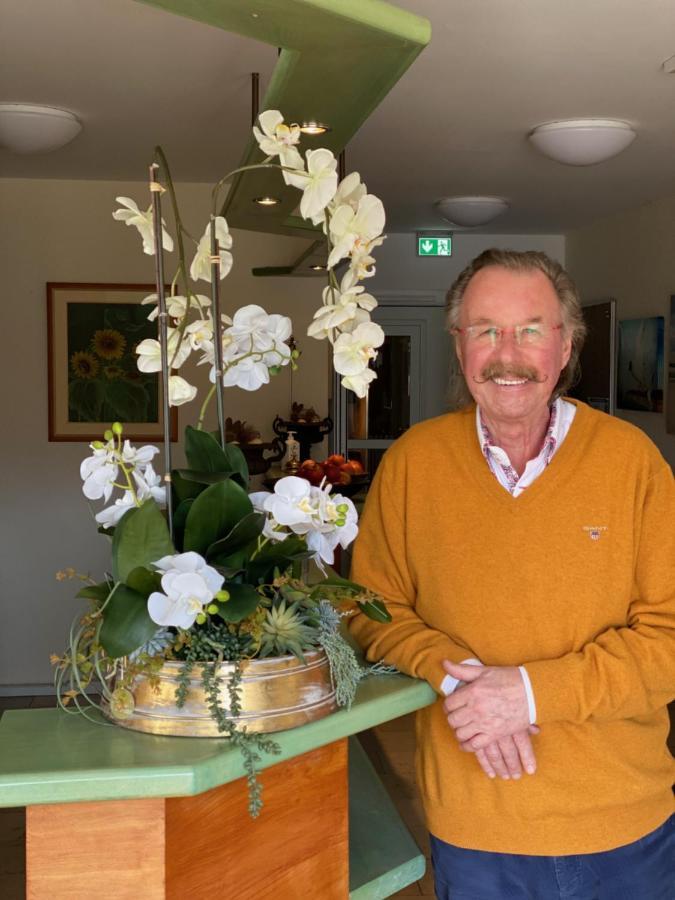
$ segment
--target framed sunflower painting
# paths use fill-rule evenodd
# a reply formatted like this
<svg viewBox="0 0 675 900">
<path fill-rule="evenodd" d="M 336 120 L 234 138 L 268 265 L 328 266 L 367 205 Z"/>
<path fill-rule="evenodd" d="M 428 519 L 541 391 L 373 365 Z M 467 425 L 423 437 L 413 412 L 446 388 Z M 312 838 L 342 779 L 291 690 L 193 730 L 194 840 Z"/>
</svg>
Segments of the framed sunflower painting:
<svg viewBox="0 0 675 900">
<path fill-rule="evenodd" d="M 149 307 L 140 304 L 144 298 L 156 291 L 154 285 L 137 284 L 47 283 L 48 327 L 49 441 L 83 441 L 100 440 L 103 432 L 114 420 L 124 423 L 126 437 L 137 440 L 163 441 L 163 419 L 159 391 L 159 375 L 142 373 L 137 369 L 135 348 L 144 338 L 157 338 L 156 323 L 148 321 Z M 177 440 L 177 415 L 172 410 L 171 441 Z"/>
</svg>

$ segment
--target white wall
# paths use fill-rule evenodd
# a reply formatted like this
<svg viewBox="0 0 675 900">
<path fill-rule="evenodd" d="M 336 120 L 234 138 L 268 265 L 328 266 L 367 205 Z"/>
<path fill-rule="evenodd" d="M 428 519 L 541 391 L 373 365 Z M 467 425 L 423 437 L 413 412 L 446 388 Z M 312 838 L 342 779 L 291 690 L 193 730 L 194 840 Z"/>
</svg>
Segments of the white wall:
<svg viewBox="0 0 675 900">
<path fill-rule="evenodd" d="M 71 618 L 79 608 L 73 582 L 56 583 L 55 572 L 70 565 L 99 579 L 109 564 L 108 540 L 97 534 L 80 488 L 79 463 L 88 452 L 86 444 L 47 441 L 47 346 L 45 282 L 50 281 L 115 282 L 154 282 L 153 258 L 143 255 L 137 231 L 111 219 L 116 195 L 129 195 L 145 207 L 148 188 L 144 185 L 86 181 L 0 180 L 0 270 L 2 274 L 2 348 L 0 366 L 3 400 L 0 539 L 0 687 L 51 683 L 50 653 L 62 651 Z M 252 278 L 249 270 L 256 265 L 287 265 L 307 245 L 305 241 L 246 232 L 234 232 L 234 269 L 221 285 L 224 312 L 255 301 L 268 310 L 290 314 L 303 355 L 294 378 L 294 399 L 315 407 L 321 415 L 327 414 L 327 344 L 305 337 L 306 327 L 321 299 L 322 280 L 313 278 Z M 271 423 L 276 413 L 287 416 L 290 410 L 289 373 L 286 369 L 268 385 L 252 395 L 234 388 L 227 391 L 227 414 L 253 422 L 267 439 L 272 436 Z M 187 229 L 201 235 L 209 210 L 209 188 L 203 185 L 178 185 L 179 200 Z M 180 408 L 180 429 L 197 419 L 198 401 Z"/>
<path fill-rule="evenodd" d="M 675 198 L 666 198 L 602 220 L 567 234 L 567 267 L 578 286 L 584 302 L 612 298 L 616 299 L 618 320 L 664 315 L 668 334 L 670 307 L 670 295 L 675 293 Z M 675 466 L 675 435 L 666 433 L 664 414 L 620 410 L 617 414 L 644 430 L 657 445 L 671 466 Z M 669 399 L 666 395 L 664 408 Z"/>
<path fill-rule="evenodd" d="M 416 235 L 399 233 L 389 235 L 382 246 L 376 249 L 377 271 L 374 277 L 367 282 L 367 288 L 377 296 L 378 291 L 400 290 L 435 291 L 446 292 L 454 280 L 468 263 L 483 250 L 493 247 L 517 250 L 541 250 L 560 262 L 565 264 L 565 241 L 563 235 L 479 234 L 458 232 L 453 237 L 452 257 L 424 258 L 416 256 Z"/>
</svg>

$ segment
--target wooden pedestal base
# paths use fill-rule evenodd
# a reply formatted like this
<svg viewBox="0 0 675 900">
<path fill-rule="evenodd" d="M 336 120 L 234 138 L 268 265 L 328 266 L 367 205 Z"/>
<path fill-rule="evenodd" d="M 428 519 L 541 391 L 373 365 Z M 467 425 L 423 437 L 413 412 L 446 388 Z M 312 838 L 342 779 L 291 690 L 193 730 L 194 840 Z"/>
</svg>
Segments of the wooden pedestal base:
<svg viewBox="0 0 675 900">
<path fill-rule="evenodd" d="M 234 781 L 200 795 L 165 799 L 129 800 L 28 806 L 26 824 L 27 900 L 85 900 L 98 895 L 110 900 L 245 900 L 298 900 L 313 896 L 328 900 L 343 900 L 349 896 L 347 743 L 346 738 L 272 767 L 262 772 L 264 809 L 256 821 L 248 818 L 246 779 Z"/>
</svg>

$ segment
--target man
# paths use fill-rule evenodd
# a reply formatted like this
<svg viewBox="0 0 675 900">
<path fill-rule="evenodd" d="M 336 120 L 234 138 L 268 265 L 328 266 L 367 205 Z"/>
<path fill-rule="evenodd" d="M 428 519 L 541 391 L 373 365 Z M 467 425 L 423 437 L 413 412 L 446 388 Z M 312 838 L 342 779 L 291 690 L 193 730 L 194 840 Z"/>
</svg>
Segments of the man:
<svg viewBox="0 0 675 900">
<path fill-rule="evenodd" d="M 509 898 L 672 900 L 675 896 L 675 820 L 672 788 L 674 764 L 665 744 L 669 726 L 666 706 L 675 694 L 675 492 L 671 470 L 645 435 L 629 424 L 562 397 L 575 371 L 584 330 L 576 289 L 562 267 L 541 253 L 487 250 L 461 274 L 449 292 L 448 318 L 463 375 L 475 405 L 412 427 L 384 456 L 369 493 L 354 554 L 352 578 L 383 595 L 393 619 L 382 625 L 357 614 L 350 627 L 371 660 L 384 660 L 432 684 L 440 699 L 417 714 L 417 773 L 431 839 L 437 896 L 443 900 L 503 900 Z"/>
</svg>

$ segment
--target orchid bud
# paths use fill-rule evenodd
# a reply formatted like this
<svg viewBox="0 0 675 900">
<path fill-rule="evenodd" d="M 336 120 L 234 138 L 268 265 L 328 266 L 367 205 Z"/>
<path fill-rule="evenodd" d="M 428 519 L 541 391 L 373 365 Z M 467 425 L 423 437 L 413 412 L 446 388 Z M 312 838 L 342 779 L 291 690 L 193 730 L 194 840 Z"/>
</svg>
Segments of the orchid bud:
<svg viewBox="0 0 675 900">
<path fill-rule="evenodd" d="M 108 428 L 104 433 L 104 439 L 108 442 L 112 440 L 114 436 L 112 431 Z"/>
<path fill-rule="evenodd" d="M 295 349 L 291 351 L 291 357 L 294 361 L 295 360 L 299 358 L 301 354 L 299 350 Z"/>
<path fill-rule="evenodd" d="M 230 599 L 230 595 L 228 591 L 223 589 L 217 592 L 214 598 L 221 602 L 226 602 Z"/>
<path fill-rule="evenodd" d="M 346 519 L 344 518 L 340 518 L 336 520 L 336 525 L 340 527 L 344 526 L 346 523 Z"/>
<path fill-rule="evenodd" d="M 196 617 L 196 623 L 200 625 L 204 624 L 206 621 L 206 615 L 203 613 L 198 613 Z"/>
<path fill-rule="evenodd" d="M 207 606 L 207 612 L 212 615 L 218 612 L 218 605 L 214 603 L 212 603 Z"/>
<path fill-rule="evenodd" d="M 273 376 L 277 375 L 281 371 L 281 367 L 277 366 L 270 366 L 268 370 L 270 375 Z"/>
<path fill-rule="evenodd" d="M 105 445 L 102 441 L 93 441 L 90 445 L 93 449 L 97 450 L 104 449 Z"/>
<path fill-rule="evenodd" d="M 338 504 L 336 507 L 337 512 L 342 514 L 346 514 L 348 512 L 349 508 L 347 504 L 341 503 L 343 504 Z"/>
<path fill-rule="evenodd" d="M 116 435 L 121 435 L 123 431 L 123 427 L 121 423 L 119 422 L 114 422 L 111 427 L 112 428 L 112 432 Z"/>
</svg>

